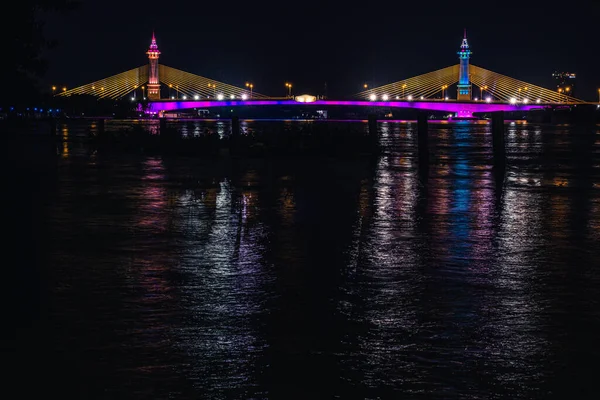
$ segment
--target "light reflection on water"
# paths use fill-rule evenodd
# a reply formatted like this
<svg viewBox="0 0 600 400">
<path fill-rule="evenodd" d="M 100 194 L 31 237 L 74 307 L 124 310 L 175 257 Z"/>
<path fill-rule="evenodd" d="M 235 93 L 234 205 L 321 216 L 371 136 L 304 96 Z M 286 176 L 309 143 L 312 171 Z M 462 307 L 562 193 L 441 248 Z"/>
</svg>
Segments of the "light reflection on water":
<svg viewBox="0 0 600 400">
<path fill-rule="evenodd" d="M 508 126 L 509 165 L 504 181 L 498 181 L 491 170 L 491 140 L 487 124 L 437 124 L 431 126 L 432 164 L 426 177 L 418 175 L 415 123 L 380 123 L 384 154 L 376 160 L 226 160 L 96 155 L 75 141 L 65 140 L 49 201 L 39 205 L 47 215 L 48 236 L 35 247 L 48 263 L 49 304 L 45 316 L 49 358 L 60 356 L 66 362 L 48 372 L 55 381 L 51 389 L 96 399 L 105 394 L 130 398 L 332 398 L 501 398 L 562 397 L 573 386 L 581 399 L 593 390 L 592 373 L 585 365 L 600 355 L 595 339 L 600 334 L 599 269 L 600 208 L 598 132 L 584 134 L 574 128 L 517 124 Z M 185 135 L 227 132 L 226 121 L 195 122 L 182 125 Z M 298 122 L 242 121 L 247 131 L 298 129 Z M 61 137 L 72 138 L 92 128 L 63 125 Z M 365 122 L 340 124 L 341 129 L 365 129 Z"/>
</svg>

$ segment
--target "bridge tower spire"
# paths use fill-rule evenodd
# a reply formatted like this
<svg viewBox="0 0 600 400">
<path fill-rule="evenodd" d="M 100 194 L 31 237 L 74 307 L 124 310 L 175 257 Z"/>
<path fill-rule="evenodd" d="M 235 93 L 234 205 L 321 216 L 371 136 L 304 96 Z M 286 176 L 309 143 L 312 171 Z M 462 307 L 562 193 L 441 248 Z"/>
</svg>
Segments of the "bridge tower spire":
<svg viewBox="0 0 600 400">
<path fill-rule="evenodd" d="M 458 86 L 458 91 L 457 100 L 471 100 L 472 96 L 471 90 L 471 86 L 469 68 L 469 60 L 472 53 L 469 48 L 469 45 L 467 39 L 466 28 L 464 31 L 464 37 L 460 49 L 457 54 L 459 55 L 460 63 Z"/>
<path fill-rule="evenodd" d="M 148 83 L 147 87 L 148 87 L 147 93 L 150 100 L 160 100 L 160 91 L 159 72 L 158 61 L 160 53 L 157 46 L 155 36 L 153 31 L 150 47 L 146 53 L 148 56 L 149 60 Z"/>
</svg>

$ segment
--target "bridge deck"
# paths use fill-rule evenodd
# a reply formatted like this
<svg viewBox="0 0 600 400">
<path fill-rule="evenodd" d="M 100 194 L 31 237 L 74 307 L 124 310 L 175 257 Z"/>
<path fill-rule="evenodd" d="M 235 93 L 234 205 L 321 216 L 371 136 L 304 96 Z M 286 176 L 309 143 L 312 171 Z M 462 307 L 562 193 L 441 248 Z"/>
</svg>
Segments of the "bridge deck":
<svg viewBox="0 0 600 400">
<path fill-rule="evenodd" d="M 471 115 L 475 113 L 502 111 L 525 111 L 553 107 L 568 106 L 568 103 L 554 103 L 512 104 L 508 103 L 472 101 L 468 102 L 452 100 L 438 100 L 434 99 L 406 101 L 374 101 L 352 100 L 318 100 L 309 103 L 299 102 L 294 100 L 254 99 L 252 100 L 177 100 L 162 100 L 150 102 L 149 107 L 150 112 L 160 112 L 185 109 L 223 107 L 266 106 L 347 106 L 370 107 L 383 107 L 413 109 L 419 110 L 453 112 L 459 115 Z"/>
</svg>

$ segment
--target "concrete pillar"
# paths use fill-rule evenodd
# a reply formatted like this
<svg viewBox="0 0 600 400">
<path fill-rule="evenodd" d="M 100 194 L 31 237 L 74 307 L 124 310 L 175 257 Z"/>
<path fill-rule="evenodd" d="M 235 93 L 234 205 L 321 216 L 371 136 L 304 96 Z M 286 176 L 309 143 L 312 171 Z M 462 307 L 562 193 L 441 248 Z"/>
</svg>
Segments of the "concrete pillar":
<svg viewBox="0 0 600 400">
<path fill-rule="evenodd" d="M 372 137 L 378 137 L 378 125 L 376 115 L 372 114 L 368 114 L 368 123 L 369 135 Z"/>
<path fill-rule="evenodd" d="M 54 137 L 55 136 L 57 135 L 57 125 L 56 120 L 55 118 L 51 118 L 50 121 L 50 136 Z"/>
<path fill-rule="evenodd" d="M 231 136 L 234 137 L 239 136 L 240 132 L 240 121 L 238 116 L 232 116 L 231 123 Z"/>
<path fill-rule="evenodd" d="M 103 135 L 105 132 L 105 120 L 103 119 L 101 119 L 97 121 L 97 127 L 98 133 L 99 135 Z"/>
<path fill-rule="evenodd" d="M 417 137 L 419 168 L 428 168 L 429 164 L 429 151 L 428 128 L 428 121 L 426 112 L 420 111 L 417 118 Z"/>
<path fill-rule="evenodd" d="M 368 119 L 368 126 L 369 136 L 368 134 L 369 151 L 376 151 L 379 144 L 378 124 L 376 115 L 372 114 L 369 114 Z"/>
<path fill-rule="evenodd" d="M 493 160 L 494 168 L 504 170 L 506 163 L 506 152 L 505 137 L 504 114 L 503 110 L 496 112 L 491 113 L 492 118 L 491 123 L 492 132 L 493 150 Z"/>
</svg>

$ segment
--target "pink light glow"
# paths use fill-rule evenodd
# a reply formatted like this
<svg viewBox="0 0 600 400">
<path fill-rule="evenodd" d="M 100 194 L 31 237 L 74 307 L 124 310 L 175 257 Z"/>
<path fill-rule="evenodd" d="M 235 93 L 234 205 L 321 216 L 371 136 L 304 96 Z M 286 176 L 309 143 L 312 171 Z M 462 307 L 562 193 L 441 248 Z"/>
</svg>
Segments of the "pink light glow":
<svg viewBox="0 0 600 400">
<path fill-rule="evenodd" d="M 368 107 L 379 106 L 397 108 L 405 108 L 421 110 L 451 112 L 460 113 L 466 116 L 478 112 L 511 111 L 527 111 L 533 109 L 539 109 L 544 107 L 538 104 L 526 104 L 476 103 L 470 103 L 430 101 L 347 101 L 325 100 L 319 100 L 309 103 L 314 106 L 355 106 Z M 167 101 L 154 101 L 149 103 L 149 112 L 155 112 L 197 108 L 224 107 L 249 106 L 269 106 L 282 105 L 291 106 L 295 105 L 306 106 L 306 103 L 300 103 L 293 100 L 250 100 L 244 101 L 234 100 L 212 101 Z"/>
</svg>

